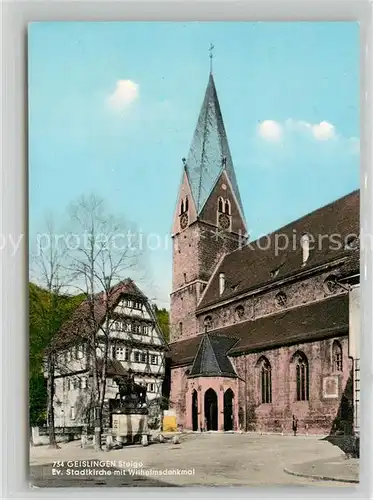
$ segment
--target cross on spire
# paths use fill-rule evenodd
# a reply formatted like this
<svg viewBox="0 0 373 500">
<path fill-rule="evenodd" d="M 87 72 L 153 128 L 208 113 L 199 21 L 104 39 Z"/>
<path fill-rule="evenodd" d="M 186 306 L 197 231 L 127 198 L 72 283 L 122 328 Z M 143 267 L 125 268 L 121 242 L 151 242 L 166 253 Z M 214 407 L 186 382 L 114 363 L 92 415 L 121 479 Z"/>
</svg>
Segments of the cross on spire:
<svg viewBox="0 0 373 500">
<path fill-rule="evenodd" d="M 212 71 L 213 67 L 212 68 L 213 52 L 214 46 L 211 42 L 210 45 L 209 51 L 210 65 L 210 74 L 212 74 Z"/>
</svg>

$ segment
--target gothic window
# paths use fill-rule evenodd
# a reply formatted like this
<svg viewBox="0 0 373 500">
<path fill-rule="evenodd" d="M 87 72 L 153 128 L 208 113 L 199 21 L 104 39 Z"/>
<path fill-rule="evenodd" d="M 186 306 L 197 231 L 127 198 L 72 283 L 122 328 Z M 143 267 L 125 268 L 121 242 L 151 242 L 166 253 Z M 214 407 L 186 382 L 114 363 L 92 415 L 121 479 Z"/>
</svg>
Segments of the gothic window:
<svg viewBox="0 0 373 500">
<path fill-rule="evenodd" d="M 219 197 L 218 202 L 218 210 L 221 214 L 222 213 L 224 212 L 223 205 L 223 198 L 221 197 Z"/>
<path fill-rule="evenodd" d="M 184 212 L 184 200 L 182 199 L 181 201 L 180 214 L 183 214 Z"/>
<path fill-rule="evenodd" d="M 265 404 L 272 402 L 272 389 L 271 370 L 271 366 L 267 358 L 263 357 L 259 360 L 260 376 L 260 391 L 261 403 Z"/>
<path fill-rule="evenodd" d="M 296 401 L 309 401 L 309 367 L 307 357 L 301 352 L 297 352 L 293 357 L 293 361 L 295 365 L 296 385 Z"/>
<path fill-rule="evenodd" d="M 226 199 L 225 202 L 224 212 L 228 215 L 230 215 L 230 203 L 228 199 Z"/>
<path fill-rule="evenodd" d="M 342 351 L 342 347 L 340 343 L 336 340 L 333 342 L 332 351 L 332 359 L 333 371 L 336 372 L 342 372 L 343 370 Z"/>
<path fill-rule="evenodd" d="M 186 197 L 185 200 L 185 212 L 189 211 L 188 210 L 188 197 Z"/>
</svg>

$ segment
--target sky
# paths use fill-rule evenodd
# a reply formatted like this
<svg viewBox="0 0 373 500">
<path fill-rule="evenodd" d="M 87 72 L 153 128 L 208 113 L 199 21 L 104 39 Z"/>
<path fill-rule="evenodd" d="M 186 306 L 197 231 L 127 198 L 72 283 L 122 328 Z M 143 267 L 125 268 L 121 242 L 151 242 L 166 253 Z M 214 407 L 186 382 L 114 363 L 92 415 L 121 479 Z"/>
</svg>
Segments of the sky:
<svg viewBox="0 0 373 500">
<path fill-rule="evenodd" d="M 360 183 L 359 166 L 359 23 L 347 22 L 280 23 L 270 22 L 146 23 L 142 22 L 114 23 L 43 22 L 30 24 L 28 41 L 29 109 L 29 208 L 31 246 L 39 233 L 45 231 L 46 217 L 52 213 L 56 219 L 64 219 L 68 205 L 82 195 L 94 193 L 104 199 L 111 213 L 124 217 L 145 234 L 155 234 L 162 243 L 158 248 L 147 253 L 147 271 L 149 275 L 143 285 L 144 291 L 162 307 L 168 307 L 172 275 L 171 226 L 182 170 L 182 158 L 187 156 L 209 77 L 209 45 L 213 43 L 213 72 L 249 231 L 253 239 L 272 231 L 358 188 Z"/>
</svg>

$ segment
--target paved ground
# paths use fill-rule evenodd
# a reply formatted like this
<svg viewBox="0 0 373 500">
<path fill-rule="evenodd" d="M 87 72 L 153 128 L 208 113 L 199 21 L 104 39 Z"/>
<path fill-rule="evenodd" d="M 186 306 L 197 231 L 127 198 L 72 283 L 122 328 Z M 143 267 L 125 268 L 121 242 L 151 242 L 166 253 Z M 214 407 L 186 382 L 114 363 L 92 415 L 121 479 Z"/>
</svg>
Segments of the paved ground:
<svg viewBox="0 0 373 500">
<path fill-rule="evenodd" d="M 147 447 L 137 446 L 128 446 L 121 450 L 95 452 L 91 449 L 81 449 L 79 441 L 62 445 L 60 450 L 52 450 L 45 446 L 30 448 L 31 482 L 37 487 L 60 486 L 185 486 L 287 486 L 296 485 L 335 486 L 354 487 L 350 483 L 322 481 L 287 474 L 283 469 L 299 467 L 306 462 L 317 462 L 320 470 L 321 462 L 330 463 L 341 461 L 342 453 L 339 448 L 317 437 L 288 436 L 245 434 L 212 433 L 182 434 L 179 446 L 170 442 L 153 444 Z M 94 467 L 89 464 L 73 463 L 69 461 L 93 460 L 112 461 L 108 466 L 100 464 Z M 92 469 L 98 473 L 104 471 L 106 475 L 92 475 Z"/>
<path fill-rule="evenodd" d="M 346 460 L 345 456 L 338 457 L 329 459 L 320 459 L 300 464 L 291 465 L 284 470 L 288 473 L 302 477 L 327 480 L 339 480 L 351 483 L 359 483 L 359 460 L 351 458 Z"/>
</svg>

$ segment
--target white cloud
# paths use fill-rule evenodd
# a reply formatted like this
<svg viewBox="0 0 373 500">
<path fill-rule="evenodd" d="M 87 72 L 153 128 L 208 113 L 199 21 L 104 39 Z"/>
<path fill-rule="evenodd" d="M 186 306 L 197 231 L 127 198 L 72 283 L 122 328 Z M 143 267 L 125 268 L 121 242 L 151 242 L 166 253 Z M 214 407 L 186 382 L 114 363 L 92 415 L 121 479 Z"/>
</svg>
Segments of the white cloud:
<svg viewBox="0 0 373 500">
<path fill-rule="evenodd" d="M 116 83 L 116 87 L 114 91 L 108 98 L 108 103 L 113 109 L 120 110 L 124 109 L 135 100 L 138 98 L 139 92 L 139 85 L 134 82 L 130 80 L 118 80 Z"/>
<path fill-rule="evenodd" d="M 265 120 L 259 124 L 258 129 L 259 135 L 265 140 L 277 142 L 281 140 L 283 133 L 283 128 L 281 124 L 275 121 L 271 120 Z"/>
<path fill-rule="evenodd" d="M 335 128 L 332 124 L 325 121 L 323 121 L 318 124 L 312 125 L 311 124 L 311 129 L 315 139 L 323 141 L 323 140 L 327 140 L 331 139 L 336 136 Z"/>
<path fill-rule="evenodd" d="M 302 132 L 311 136 L 318 141 L 327 141 L 336 138 L 338 135 L 335 126 L 329 122 L 325 121 L 313 124 L 305 121 L 289 119 L 282 124 L 272 120 L 266 120 L 260 123 L 258 127 L 259 135 L 264 139 L 270 141 L 278 141 L 284 135 L 288 135 L 289 133 Z"/>
</svg>

